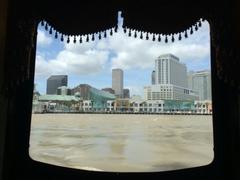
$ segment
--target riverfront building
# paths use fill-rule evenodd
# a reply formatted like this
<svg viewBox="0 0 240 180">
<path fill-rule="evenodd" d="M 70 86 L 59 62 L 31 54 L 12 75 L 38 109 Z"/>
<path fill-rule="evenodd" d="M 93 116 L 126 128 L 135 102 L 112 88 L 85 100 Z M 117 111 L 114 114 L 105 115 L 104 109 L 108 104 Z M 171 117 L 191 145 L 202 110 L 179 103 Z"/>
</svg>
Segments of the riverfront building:
<svg viewBox="0 0 240 180">
<path fill-rule="evenodd" d="M 107 107 L 107 101 L 110 100 L 115 100 L 115 95 L 105 91 L 97 89 L 87 84 L 80 84 L 80 85 L 72 89 L 72 94 L 79 93 L 84 102 L 84 108 L 85 108 L 85 102 L 87 105 L 86 104 L 86 108 L 89 110 L 94 111 L 105 111 L 105 110 Z"/>
<path fill-rule="evenodd" d="M 210 100 L 212 99 L 211 94 L 211 74 L 209 70 L 203 70 L 205 71 L 189 72 L 188 77 L 188 87 L 193 90 L 198 92 L 199 94 L 199 100 Z"/>
<path fill-rule="evenodd" d="M 67 86 L 68 84 L 68 76 L 66 75 L 54 75 L 50 76 L 47 80 L 47 88 L 46 90 L 47 94 L 57 94 L 57 89 L 62 86 Z"/>
<path fill-rule="evenodd" d="M 152 85 L 144 87 L 144 99 L 147 100 L 198 100 L 198 96 L 197 92 L 187 87 L 187 70 L 186 65 L 180 62 L 179 58 L 171 54 L 166 54 L 159 56 L 155 61 L 155 71 L 156 72 L 152 73 Z M 153 77 L 155 74 L 155 78 Z M 153 83 L 154 81 L 155 83 L 154 85 Z"/>
</svg>

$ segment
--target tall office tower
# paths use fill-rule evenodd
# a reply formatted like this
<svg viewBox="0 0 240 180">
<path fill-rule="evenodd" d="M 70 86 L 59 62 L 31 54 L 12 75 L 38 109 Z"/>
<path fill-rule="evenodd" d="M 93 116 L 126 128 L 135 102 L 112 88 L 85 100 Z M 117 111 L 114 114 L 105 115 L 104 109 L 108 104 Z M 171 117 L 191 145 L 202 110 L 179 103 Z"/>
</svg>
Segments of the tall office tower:
<svg viewBox="0 0 240 180">
<path fill-rule="evenodd" d="M 205 71 L 190 72 L 188 76 L 188 78 L 189 88 L 194 89 L 192 90 L 198 91 L 199 95 L 199 100 L 210 100 L 212 99 L 211 94 L 211 74 L 209 70 L 203 70 Z"/>
<path fill-rule="evenodd" d="M 152 73 L 151 77 L 151 81 L 152 85 L 156 84 L 156 79 L 155 78 L 156 74 L 155 76 L 155 70 L 153 70 Z"/>
<path fill-rule="evenodd" d="M 57 94 L 57 91 L 58 87 L 65 86 L 67 86 L 68 82 L 68 76 L 66 75 L 54 75 L 50 76 L 47 80 L 47 94 Z"/>
<path fill-rule="evenodd" d="M 187 86 L 187 70 L 186 65 L 180 62 L 178 57 L 175 56 L 171 54 L 165 54 L 160 56 L 155 60 L 155 83 L 150 86 L 145 86 L 144 89 L 144 96 L 145 100 L 161 100 L 165 99 L 174 100 L 198 100 L 198 96 L 196 92 L 191 89 L 190 90 Z M 153 80 L 153 75 L 154 73 L 152 73 L 152 78 Z"/>
<path fill-rule="evenodd" d="M 175 56 L 171 54 L 166 54 L 159 56 L 155 61 L 155 76 L 156 84 L 171 84 L 182 87 L 187 88 L 187 70 L 186 65 L 180 62 L 178 57 Z"/>
<path fill-rule="evenodd" d="M 128 89 L 123 89 L 123 98 L 130 98 L 130 90 Z"/>
<path fill-rule="evenodd" d="M 123 96 L 123 71 L 120 69 L 112 69 L 112 88 L 115 92 L 116 97 L 122 98 Z"/>
</svg>

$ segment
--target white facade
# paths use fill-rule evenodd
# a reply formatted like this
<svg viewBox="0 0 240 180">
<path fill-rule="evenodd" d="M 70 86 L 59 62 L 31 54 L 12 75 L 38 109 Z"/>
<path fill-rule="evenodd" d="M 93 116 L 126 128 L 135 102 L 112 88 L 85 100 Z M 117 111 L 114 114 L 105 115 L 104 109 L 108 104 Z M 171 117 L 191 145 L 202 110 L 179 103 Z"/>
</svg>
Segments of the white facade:
<svg viewBox="0 0 240 180">
<path fill-rule="evenodd" d="M 121 98 L 122 96 L 123 98 L 123 71 L 120 69 L 112 69 L 112 88 L 115 92 L 115 94 L 116 96 Z"/>
<path fill-rule="evenodd" d="M 132 104 L 133 112 L 135 113 L 139 113 L 143 112 L 148 113 L 159 113 L 163 112 L 164 105 L 164 101 L 163 100 L 151 101 L 153 100 L 147 101 L 134 101 L 130 100 L 131 104 Z"/>
<path fill-rule="evenodd" d="M 187 88 L 187 70 L 186 65 L 180 62 L 178 57 L 175 56 L 171 54 L 166 54 L 159 56 L 155 61 L 155 83 L 150 86 L 148 86 L 144 87 L 144 100 L 165 100 L 163 99 L 170 100 L 198 100 L 198 96 L 197 92 Z"/>
<path fill-rule="evenodd" d="M 194 102 L 195 108 L 196 113 L 199 114 L 211 114 L 212 112 L 212 102 L 208 100 L 204 100 L 206 101 L 196 101 Z"/>
<path fill-rule="evenodd" d="M 107 107 L 106 111 L 115 111 L 115 100 L 108 100 L 107 103 Z"/>
<path fill-rule="evenodd" d="M 82 107 L 84 112 L 92 111 L 92 101 L 90 100 L 83 100 L 83 102 Z"/>
<path fill-rule="evenodd" d="M 182 87 L 187 88 L 187 69 L 185 64 L 179 62 L 179 58 L 171 54 L 166 54 L 159 56 L 155 61 L 155 76 L 156 84 L 171 84 Z"/>
<path fill-rule="evenodd" d="M 187 88 L 185 88 L 177 86 L 170 84 L 159 84 L 157 85 L 145 86 L 144 89 L 144 99 L 147 100 L 162 100 L 166 99 L 171 100 L 198 100 L 198 96 L 196 91 L 195 93 L 194 91 Z"/>
<path fill-rule="evenodd" d="M 209 70 L 207 70 L 203 71 L 193 72 L 189 73 L 188 78 L 188 87 L 196 91 L 198 91 L 199 95 L 199 100 L 210 100 L 212 99 L 211 94 L 211 74 Z"/>
</svg>

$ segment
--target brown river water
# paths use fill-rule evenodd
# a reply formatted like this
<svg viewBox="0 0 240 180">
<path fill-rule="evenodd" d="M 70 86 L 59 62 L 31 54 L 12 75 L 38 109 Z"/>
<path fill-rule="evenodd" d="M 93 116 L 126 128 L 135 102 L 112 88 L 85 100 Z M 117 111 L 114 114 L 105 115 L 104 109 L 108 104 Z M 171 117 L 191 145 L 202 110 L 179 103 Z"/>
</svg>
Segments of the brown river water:
<svg viewBox="0 0 240 180">
<path fill-rule="evenodd" d="M 210 164 L 214 157 L 213 148 L 212 116 L 208 115 L 151 115 L 129 114 L 33 114 L 32 117 L 29 155 L 34 160 L 65 167 L 89 170 L 119 172 L 149 172 L 162 171 L 195 167 Z"/>
</svg>

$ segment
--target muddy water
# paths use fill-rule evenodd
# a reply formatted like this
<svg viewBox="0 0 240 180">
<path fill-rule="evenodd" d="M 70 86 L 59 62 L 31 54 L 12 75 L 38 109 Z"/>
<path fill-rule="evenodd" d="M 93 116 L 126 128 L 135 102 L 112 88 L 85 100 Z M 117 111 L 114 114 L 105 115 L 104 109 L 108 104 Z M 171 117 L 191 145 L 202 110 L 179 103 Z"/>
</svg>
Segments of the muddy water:
<svg viewBox="0 0 240 180">
<path fill-rule="evenodd" d="M 33 114 L 32 119 L 30 143 L 30 155 L 34 160 L 62 166 L 89 170 L 123 172 L 146 172 L 161 171 L 194 167 L 209 164 L 214 158 L 213 147 L 212 116 L 188 115 L 148 115 L 90 114 Z"/>
</svg>

